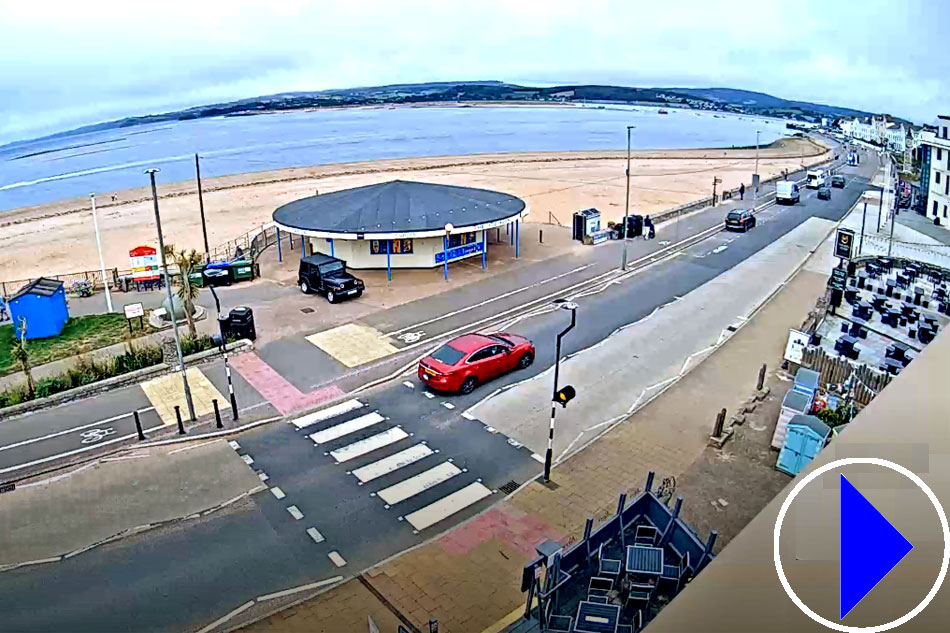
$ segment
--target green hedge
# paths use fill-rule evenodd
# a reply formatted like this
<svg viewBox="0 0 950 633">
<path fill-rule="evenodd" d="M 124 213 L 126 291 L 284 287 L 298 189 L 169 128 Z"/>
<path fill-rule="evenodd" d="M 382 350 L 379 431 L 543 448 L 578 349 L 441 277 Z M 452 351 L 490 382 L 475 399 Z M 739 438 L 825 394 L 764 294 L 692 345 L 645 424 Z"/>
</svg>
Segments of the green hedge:
<svg viewBox="0 0 950 633">
<path fill-rule="evenodd" d="M 35 384 L 35 398 L 45 398 L 61 392 L 156 365 L 162 362 L 162 351 L 158 345 L 134 346 L 131 351 L 118 356 L 104 359 L 96 359 L 81 355 L 76 364 L 63 373 L 39 379 Z M 195 338 L 185 335 L 181 340 L 183 354 L 187 356 L 214 347 L 210 336 L 200 336 Z M 25 385 L 14 387 L 0 393 L 0 408 L 23 403 L 31 399 Z"/>
</svg>

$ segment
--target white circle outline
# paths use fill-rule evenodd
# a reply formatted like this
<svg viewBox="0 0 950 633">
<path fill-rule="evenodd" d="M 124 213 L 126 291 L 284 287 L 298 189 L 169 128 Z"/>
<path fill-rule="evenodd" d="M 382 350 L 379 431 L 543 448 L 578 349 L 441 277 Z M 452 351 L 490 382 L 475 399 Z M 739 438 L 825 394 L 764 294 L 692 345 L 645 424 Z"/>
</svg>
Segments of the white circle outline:
<svg viewBox="0 0 950 633">
<path fill-rule="evenodd" d="M 774 529 L 773 550 L 774 562 L 779 579 L 788 596 L 810 619 L 831 629 L 848 633 L 880 633 L 901 626 L 923 611 L 935 597 L 945 579 L 950 563 L 950 526 L 943 508 L 936 496 L 927 484 L 917 475 L 899 464 L 879 458 L 869 457 L 857 457 L 834 460 L 810 473 L 797 483 L 784 501 L 779 512 Z M 915 483 L 927 496 L 936 510 L 941 524 L 944 541 L 944 552 L 940 570 L 935 583 L 930 591 L 916 607 L 902 617 L 884 624 L 865 627 L 843 625 L 826 619 L 811 610 L 793 591 L 784 573 L 780 558 L 779 547 L 781 527 L 788 509 L 795 498 L 806 485 L 822 474 L 836 468 L 855 464 L 872 464 L 893 470 L 903 475 Z"/>
</svg>

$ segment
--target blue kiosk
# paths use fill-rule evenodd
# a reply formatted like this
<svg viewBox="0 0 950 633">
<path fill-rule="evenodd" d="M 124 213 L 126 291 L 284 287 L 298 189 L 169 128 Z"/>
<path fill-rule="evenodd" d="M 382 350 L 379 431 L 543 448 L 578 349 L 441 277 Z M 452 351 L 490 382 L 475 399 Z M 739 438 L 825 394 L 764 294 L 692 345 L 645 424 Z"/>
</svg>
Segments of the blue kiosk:
<svg viewBox="0 0 950 633">
<path fill-rule="evenodd" d="M 20 329 L 21 320 L 26 319 L 26 339 L 34 339 L 45 338 L 59 335 L 69 318 L 64 287 L 62 281 L 40 277 L 25 285 L 9 299 L 8 303 L 17 338 L 21 336 Z"/>
</svg>

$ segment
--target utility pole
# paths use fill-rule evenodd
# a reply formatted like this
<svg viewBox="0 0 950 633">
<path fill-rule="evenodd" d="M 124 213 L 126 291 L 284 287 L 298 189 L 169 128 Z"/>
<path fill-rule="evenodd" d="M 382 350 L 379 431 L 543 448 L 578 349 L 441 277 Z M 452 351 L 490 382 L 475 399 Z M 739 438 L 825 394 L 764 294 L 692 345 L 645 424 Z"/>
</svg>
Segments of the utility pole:
<svg viewBox="0 0 950 633">
<path fill-rule="evenodd" d="M 626 192 L 625 209 L 623 225 L 623 242 L 622 251 L 621 270 L 625 272 L 627 261 L 627 249 L 629 233 L 628 229 L 630 198 L 630 180 L 631 158 L 631 131 L 635 126 L 627 125 L 627 146 L 626 169 Z"/>
<path fill-rule="evenodd" d="M 160 169 L 152 168 L 143 172 L 149 175 L 153 200 L 154 212 L 158 236 L 160 258 L 165 280 L 165 284 L 176 348 L 178 364 L 182 378 L 185 398 L 191 423 L 196 421 L 195 411 L 191 393 L 185 369 L 177 319 L 174 313 L 174 306 L 170 278 L 168 272 L 159 212 L 158 199 L 155 180 L 155 175 Z"/>
<path fill-rule="evenodd" d="M 758 165 L 759 167 L 759 150 L 760 130 L 756 130 L 756 141 L 755 164 L 753 178 L 753 209 L 757 201 L 759 186 Z"/>
<path fill-rule="evenodd" d="M 107 312 L 113 313 L 113 307 L 109 285 L 105 271 L 104 260 L 101 243 L 99 227 L 98 226 L 95 193 L 90 194 L 95 235 L 100 265 L 100 270 L 104 286 L 107 304 Z"/>
<path fill-rule="evenodd" d="M 210 263 L 209 247 L 203 201 L 199 159 L 197 152 L 195 155 L 195 162 L 197 186 L 200 213 L 203 237 L 205 256 L 205 261 Z"/>
</svg>

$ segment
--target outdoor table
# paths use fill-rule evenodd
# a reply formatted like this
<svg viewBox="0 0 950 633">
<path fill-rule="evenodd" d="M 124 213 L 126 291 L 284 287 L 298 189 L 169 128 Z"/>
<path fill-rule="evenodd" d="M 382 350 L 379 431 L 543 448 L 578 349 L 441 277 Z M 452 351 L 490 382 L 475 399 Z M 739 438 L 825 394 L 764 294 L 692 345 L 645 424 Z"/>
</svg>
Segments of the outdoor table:
<svg viewBox="0 0 950 633">
<path fill-rule="evenodd" d="M 619 622 L 620 606 L 618 605 L 596 603 L 587 601 L 580 601 L 573 630 L 577 633 L 615 633 Z"/>
<path fill-rule="evenodd" d="M 891 297 L 894 290 L 897 286 L 896 280 L 892 279 L 888 279 L 886 282 L 886 296 Z"/>
<path fill-rule="evenodd" d="M 627 546 L 625 571 L 629 574 L 637 574 L 654 576 L 658 577 L 662 574 L 663 568 L 663 549 L 655 547 L 631 545 L 633 546 Z"/>
<path fill-rule="evenodd" d="M 887 372 L 893 375 L 897 375 L 903 367 L 902 363 L 892 358 L 886 358 L 884 364 Z"/>
</svg>

